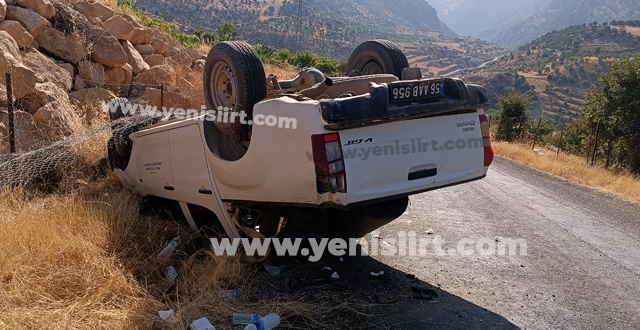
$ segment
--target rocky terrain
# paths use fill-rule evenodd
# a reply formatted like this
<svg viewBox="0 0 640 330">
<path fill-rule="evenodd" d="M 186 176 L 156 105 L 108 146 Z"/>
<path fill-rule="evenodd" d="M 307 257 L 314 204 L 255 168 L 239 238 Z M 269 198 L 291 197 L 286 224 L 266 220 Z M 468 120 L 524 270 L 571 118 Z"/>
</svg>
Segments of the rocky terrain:
<svg viewBox="0 0 640 330">
<path fill-rule="evenodd" d="M 102 3 L 90 1 L 0 0 L 0 153 L 8 153 L 7 100 L 5 73 L 11 73 L 13 97 L 15 103 L 16 145 L 19 151 L 33 150 L 47 143 L 78 132 L 88 125 L 102 124 L 107 120 L 107 113 L 103 111 L 102 102 L 120 96 L 160 106 L 161 86 L 165 89 L 163 101 L 164 106 L 199 107 L 204 103 L 201 86 L 204 54 L 184 47 L 177 41 L 157 28 L 146 27 L 134 16 L 119 12 Z"/>
<path fill-rule="evenodd" d="M 585 102 L 585 96 L 589 88 L 597 82 L 600 75 L 610 71 L 610 63 L 618 59 L 630 56 L 636 56 L 640 50 L 640 28 L 628 25 L 624 22 L 612 22 L 608 23 L 573 26 L 546 34 L 495 62 L 471 73 L 460 73 L 459 75 L 466 80 L 481 84 L 487 89 L 490 95 L 492 109 L 497 109 L 497 99 L 514 91 L 531 94 L 533 104 L 533 115 L 537 117 L 541 115 L 554 118 L 556 123 L 561 125 L 563 117 L 572 120 L 580 118 Z M 640 26 L 640 21 L 630 22 Z"/>
</svg>

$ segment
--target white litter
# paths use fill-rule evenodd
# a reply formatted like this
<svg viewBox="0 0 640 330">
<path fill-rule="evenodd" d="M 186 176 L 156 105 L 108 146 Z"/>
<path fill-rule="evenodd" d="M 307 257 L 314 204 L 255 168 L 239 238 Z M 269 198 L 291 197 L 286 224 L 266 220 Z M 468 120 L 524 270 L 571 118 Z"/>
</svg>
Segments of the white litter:
<svg viewBox="0 0 640 330">
<path fill-rule="evenodd" d="M 334 272 L 331 276 L 331 278 L 335 279 L 339 279 L 341 277 L 336 273 L 338 272 Z"/>
<path fill-rule="evenodd" d="M 433 235 L 434 233 L 433 229 L 431 228 L 430 228 L 426 231 L 424 232 L 428 235 Z"/>
<path fill-rule="evenodd" d="M 339 260 L 341 261 L 339 262 L 344 262 L 344 260 L 341 256 Z"/>
<path fill-rule="evenodd" d="M 210 322 L 207 318 L 202 318 L 192 322 L 190 326 L 191 330 L 216 330 L 215 328 Z"/>
<path fill-rule="evenodd" d="M 378 277 L 383 275 L 386 273 L 383 271 L 381 271 L 377 273 L 373 272 L 369 273 L 373 276 Z"/>
<path fill-rule="evenodd" d="M 333 269 L 330 267 L 325 267 L 321 270 L 327 270 L 331 271 Z"/>
<path fill-rule="evenodd" d="M 175 315 L 173 310 L 169 310 L 167 311 L 159 311 L 159 315 L 162 320 L 169 322 L 173 324 L 177 323 L 178 321 L 177 317 Z"/>
</svg>

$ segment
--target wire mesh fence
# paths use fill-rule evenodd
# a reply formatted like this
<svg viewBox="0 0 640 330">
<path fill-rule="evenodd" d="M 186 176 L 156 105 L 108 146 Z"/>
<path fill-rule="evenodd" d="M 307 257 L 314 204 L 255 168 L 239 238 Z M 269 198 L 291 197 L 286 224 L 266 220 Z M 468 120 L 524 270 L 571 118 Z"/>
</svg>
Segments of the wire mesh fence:
<svg viewBox="0 0 640 330">
<path fill-rule="evenodd" d="M 161 114 L 143 113 L 130 114 L 112 121 L 108 120 L 105 113 L 103 120 L 90 126 L 81 124 L 71 133 L 61 131 L 63 138 L 48 139 L 45 131 L 52 128 L 38 128 L 34 125 L 27 125 L 23 121 L 33 121 L 33 117 L 24 115 L 33 113 L 45 104 L 36 97 L 26 96 L 16 100 L 14 90 L 23 87 L 17 84 L 10 73 L 0 76 L 0 87 L 4 92 L 0 94 L 0 191 L 12 187 L 48 181 L 66 171 L 73 171 L 89 159 L 106 158 L 109 144 L 130 142 L 127 136 L 140 128 L 158 122 Z M 159 107 L 164 106 L 164 85 L 118 84 L 107 84 L 99 82 L 90 82 L 102 88 L 116 85 L 122 88 L 130 98 L 131 102 L 148 103 L 140 98 L 148 88 L 156 88 L 160 90 Z M 20 146 L 21 141 L 20 137 L 28 135 L 42 137 L 41 141 L 30 143 L 29 151 Z M 111 108 L 103 106 L 101 110 L 107 112 Z M 3 154 L 2 150 L 8 152 Z"/>
</svg>

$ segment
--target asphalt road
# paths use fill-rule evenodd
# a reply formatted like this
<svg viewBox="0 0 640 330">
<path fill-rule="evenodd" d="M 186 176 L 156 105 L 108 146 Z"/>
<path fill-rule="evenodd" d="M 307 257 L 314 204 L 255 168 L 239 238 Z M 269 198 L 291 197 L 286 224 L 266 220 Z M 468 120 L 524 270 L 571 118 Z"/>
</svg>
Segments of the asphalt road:
<svg viewBox="0 0 640 330">
<path fill-rule="evenodd" d="M 381 229 L 378 242 L 396 238 L 401 231 L 415 231 L 419 237 L 442 236 L 444 251 L 455 250 L 462 239 L 495 241 L 496 237 L 527 240 L 526 255 L 505 256 L 455 255 L 437 255 L 434 247 L 427 250 L 427 256 L 385 256 L 344 258 L 344 262 L 332 257 L 317 265 L 282 264 L 285 282 L 283 294 L 305 297 L 311 301 L 323 302 L 333 307 L 324 320 L 336 328 L 433 329 L 640 329 L 640 206 L 538 172 L 503 159 L 496 159 L 486 179 L 411 197 L 411 206 L 401 218 Z M 385 276 L 373 277 L 369 272 L 385 271 Z M 329 278 L 334 270 L 341 276 L 337 281 Z M 325 266 L 333 267 L 331 271 L 321 270 Z M 476 245 L 465 245 L 467 250 L 471 249 Z M 425 234 L 431 228 L 434 235 Z"/>
</svg>

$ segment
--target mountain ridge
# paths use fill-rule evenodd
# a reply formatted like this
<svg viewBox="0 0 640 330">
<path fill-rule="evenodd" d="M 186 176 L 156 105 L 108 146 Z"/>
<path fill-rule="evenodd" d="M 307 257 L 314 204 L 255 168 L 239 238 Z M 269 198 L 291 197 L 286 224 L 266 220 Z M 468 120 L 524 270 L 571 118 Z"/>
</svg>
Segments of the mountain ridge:
<svg viewBox="0 0 640 330">
<path fill-rule="evenodd" d="M 508 48 L 514 49 L 529 42 L 546 33 L 563 29 L 570 26 L 595 22 L 606 22 L 614 20 L 635 20 L 640 19 L 640 3 L 636 0 L 538 0 L 530 1 L 522 6 L 500 25 L 492 29 L 488 29 L 481 32 L 475 37 L 497 43 Z"/>
<path fill-rule="evenodd" d="M 428 0 L 438 11 L 440 19 L 458 34 L 466 36 L 475 37 L 485 30 L 491 29 L 494 25 L 499 25 L 504 18 L 512 14 L 529 0 L 493 0 L 489 2 L 483 2 L 475 0 Z"/>
<path fill-rule="evenodd" d="M 305 49 L 324 56 L 347 57 L 355 45 L 367 39 L 382 38 L 411 42 L 428 36 L 429 31 L 454 34 L 452 30 L 438 18 L 437 11 L 425 0 L 405 0 L 390 2 L 379 0 L 305 0 L 299 8 L 299 1 L 291 0 L 250 0 L 233 1 L 227 0 L 199 1 L 137 0 L 134 5 L 144 12 L 149 12 L 177 23 L 187 29 L 201 28 L 212 32 L 227 20 L 240 29 L 241 37 L 255 44 L 268 44 L 277 48 L 287 48 L 291 50 Z M 301 39 L 308 42 L 301 46 L 297 44 L 298 34 L 297 16 L 299 9 L 301 16 Z"/>
</svg>

